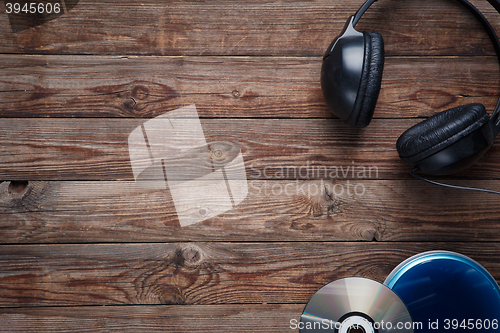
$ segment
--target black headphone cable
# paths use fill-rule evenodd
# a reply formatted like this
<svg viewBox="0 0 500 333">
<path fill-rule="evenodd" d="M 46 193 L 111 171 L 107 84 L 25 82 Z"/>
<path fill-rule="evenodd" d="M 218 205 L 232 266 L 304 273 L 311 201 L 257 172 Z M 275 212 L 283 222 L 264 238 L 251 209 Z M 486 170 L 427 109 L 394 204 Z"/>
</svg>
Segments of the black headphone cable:
<svg viewBox="0 0 500 333">
<path fill-rule="evenodd" d="M 500 192 L 491 190 L 468 187 L 465 187 L 452 185 L 436 182 L 422 177 L 416 174 L 419 170 L 418 168 L 413 168 L 410 172 L 412 176 L 416 178 L 432 184 L 444 187 L 453 189 L 468 190 L 473 191 L 482 192 L 500 195 Z"/>
</svg>

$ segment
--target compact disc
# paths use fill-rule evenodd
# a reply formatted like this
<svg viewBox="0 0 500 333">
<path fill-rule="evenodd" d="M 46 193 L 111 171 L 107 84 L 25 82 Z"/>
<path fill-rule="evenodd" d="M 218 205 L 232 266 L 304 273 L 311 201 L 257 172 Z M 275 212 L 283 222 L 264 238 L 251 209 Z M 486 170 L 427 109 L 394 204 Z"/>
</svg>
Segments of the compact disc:
<svg viewBox="0 0 500 333">
<path fill-rule="evenodd" d="M 445 251 L 432 251 L 416 255 L 408 259 L 395 268 L 387 278 L 384 284 L 394 291 L 406 305 L 415 323 L 422 323 L 421 328 L 414 332 L 442 332 L 446 331 L 461 332 L 500 332 L 500 290 L 495 280 L 481 265 L 470 258 L 457 253 Z"/>
<path fill-rule="evenodd" d="M 305 308 L 301 317 L 300 325 L 297 325 L 302 333 L 319 332 L 350 333 L 381 333 L 386 332 L 413 333 L 413 325 L 410 315 L 401 299 L 392 291 L 384 285 L 370 279 L 355 277 L 336 280 L 324 286 L 312 296 Z"/>
</svg>

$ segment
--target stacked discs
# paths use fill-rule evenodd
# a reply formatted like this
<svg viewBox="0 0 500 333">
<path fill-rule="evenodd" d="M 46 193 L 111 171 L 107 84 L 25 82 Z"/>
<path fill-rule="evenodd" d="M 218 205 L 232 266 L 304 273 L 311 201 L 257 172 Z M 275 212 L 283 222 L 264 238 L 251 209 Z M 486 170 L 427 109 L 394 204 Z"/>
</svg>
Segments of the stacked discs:
<svg viewBox="0 0 500 333">
<path fill-rule="evenodd" d="M 373 280 L 356 277 L 337 280 L 328 284 L 315 293 L 307 304 L 301 317 L 300 332 L 306 333 L 313 332 L 358 333 L 382 333 L 386 332 L 403 333 L 413 333 L 413 324 L 410 315 L 401 299 L 389 288 Z"/>
<path fill-rule="evenodd" d="M 396 293 L 406 305 L 414 321 L 422 324 L 414 332 L 500 332 L 500 290 L 495 280 L 481 265 L 470 258 L 457 253 L 445 251 L 432 251 L 419 254 L 408 259 L 395 268 L 387 278 L 384 284 Z"/>
<path fill-rule="evenodd" d="M 356 277 L 340 279 L 326 285 L 314 294 L 304 309 L 299 327 L 300 332 L 367 333 L 378 333 L 393 332 L 397 333 L 464 332 L 500 332 L 500 289 L 494 278 L 478 263 L 464 255 L 447 251 L 431 251 L 416 255 L 404 261 L 390 273 L 383 285 L 372 280 Z"/>
</svg>

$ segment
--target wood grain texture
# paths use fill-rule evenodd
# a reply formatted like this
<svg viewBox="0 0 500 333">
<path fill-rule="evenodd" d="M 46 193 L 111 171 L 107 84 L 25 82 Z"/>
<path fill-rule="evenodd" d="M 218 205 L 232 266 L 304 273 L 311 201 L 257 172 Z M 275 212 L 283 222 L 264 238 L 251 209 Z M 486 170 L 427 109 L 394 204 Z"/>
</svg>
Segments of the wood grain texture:
<svg viewBox="0 0 500 333">
<path fill-rule="evenodd" d="M 69 305 L 160 304 L 304 303 L 323 285 L 336 279 L 349 276 L 361 276 L 382 282 L 394 267 L 408 257 L 420 252 L 434 249 L 451 250 L 471 256 L 486 268 L 498 281 L 500 277 L 500 265 L 497 259 L 500 254 L 500 243 L 479 244 L 445 243 L 306 243 L 199 243 L 68 245 L 0 246 L 0 306 Z"/>
<path fill-rule="evenodd" d="M 240 147 L 246 164 L 247 177 L 251 179 L 273 179 L 280 170 L 294 169 L 297 173 L 276 177 L 290 179 L 329 179 L 330 175 L 318 174 L 317 170 L 328 170 L 353 167 L 378 170 L 377 175 L 367 175 L 365 179 L 400 179 L 409 177 L 409 167 L 399 159 L 395 146 L 399 134 L 419 121 L 414 119 L 374 120 L 368 128 L 361 130 L 347 126 L 338 119 L 204 119 L 202 124 L 207 142 L 220 141 L 230 142 Z M 134 180 L 128 149 L 128 135 L 145 121 L 137 119 L 31 119 L 5 118 L 0 124 L 0 155 L 4 157 L 0 163 L 0 180 Z M 498 145 L 494 145 L 486 157 L 475 166 L 456 176 L 473 179 L 498 179 L 500 175 L 500 155 Z M 358 178 L 357 174 L 348 173 L 342 176 L 340 170 L 336 178 Z"/>
<path fill-rule="evenodd" d="M 375 3 L 356 27 L 360 30 L 377 31 L 384 36 L 386 57 L 382 88 L 372 124 L 366 129 L 351 129 L 329 113 L 321 95 L 319 80 L 322 53 L 363 1 L 317 0 L 295 1 L 193 0 L 96 1 L 80 0 L 70 11 L 43 24 L 14 32 L 1 5 L 0 17 L 0 332 L 168 332 L 290 332 L 290 319 L 298 319 L 306 302 L 323 285 L 341 277 L 360 276 L 382 282 L 396 265 L 414 254 L 430 250 L 451 250 L 472 257 L 500 281 L 500 222 L 497 196 L 443 189 L 412 179 L 395 151 L 395 141 L 406 128 L 439 111 L 472 102 L 482 102 L 491 113 L 500 94 L 500 69 L 489 38 L 472 15 L 454 0 L 386 0 Z M 172 110 L 196 103 L 207 142 L 224 141 L 242 149 L 250 188 L 248 196 L 237 207 L 211 219 L 181 229 L 170 191 L 140 189 L 134 182 L 127 146 L 128 134 L 144 122 Z M 483 160 L 466 172 L 442 179 L 446 183 L 498 190 L 500 186 L 500 150 L 498 142 Z M 500 17 L 486 1 L 472 1 L 500 32 Z"/>
<path fill-rule="evenodd" d="M 321 57 L 207 57 L 133 57 L 87 56 L 9 55 L 0 55 L 0 117 L 102 117 L 151 118 L 185 105 L 196 104 L 200 117 L 231 118 L 332 118 L 321 95 L 320 81 Z M 473 102 L 483 103 L 492 112 L 500 94 L 499 67 L 497 57 L 386 57 L 381 91 L 374 118 L 396 118 L 425 117 L 446 109 Z"/>
<path fill-rule="evenodd" d="M 0 308 L 0 319 L 3 324 L 0 328 L 0 332 L 26 332 L 31 331 L 53 333 L 72 332 L 78 328 L 90 333 L 105 332 L 190 332 L 218 332 L 225 333 L 233 331 L 254 333 L 283 332 L 290 332 L 290 320 L 294 319 L 298 320 L 305 304 L 286 304 L 260 305 L 246 304 L 242 305 L 232 304 L 233 305 L 188 306 L 159 305 L 153 306 L 114 306 L 82 307 L 60 307 L 14 308 Z"/>
<path fill-rule="evenodd" d="M 342 29 L 346 20 L 361 6 L 362 1 L 336 1 L 322 0 L 282 2 L 274 1 L 217 0 L 209 3 L 196 1 L 169 1 L 149 0 L 138 3 L 115 0 L 99 1 L 82 0 L 68 13 L 52 21 L 30 29 L 13 33 L 6 14 L 0 17 L 0 53 L 67 54 L 189 55 L 258 55 L 317 56 L 322 55 L 329 43 Z M 386 38 L 388 54 L 461 54 L 493 54 L 491 43 L 480 25 L 468 11 L 455 1 L 449 0 L 443 1 L 425 0 L 410 3 L 402 0 L 387 0 L 375 4 L 360 24 L 360 29 L 380 32 Z M 484 1 L 474 0 L 474 4 L 489 18 L 495 27 L 500 27 L 499 15 Z"/>
<path fill-rule="evenodd" d="M 416 180 L 391 181 L 354 180 L 296 181 L 249 180 L 249 195 L 236 207 L 221 215 L 181 229 L 169 191 L 140 189 L 132 182 L 113 181 L 77 182 L 30 182 L 24 189 L 21 185 L 16 188 L 7 182 L 0 183 L 0 243 L 71 243 L 197 241 L 358 241 L 452 241 L 471 242 L 500 240 L 500 231 L 496 196 L 483 193 L 471 193 L 439 188 Z M 500 181 L 449 181 L 454 184 L 494 189 L 500 188 Z M 451 195 L 453 200 L 443 199 Z"/>
</svg>

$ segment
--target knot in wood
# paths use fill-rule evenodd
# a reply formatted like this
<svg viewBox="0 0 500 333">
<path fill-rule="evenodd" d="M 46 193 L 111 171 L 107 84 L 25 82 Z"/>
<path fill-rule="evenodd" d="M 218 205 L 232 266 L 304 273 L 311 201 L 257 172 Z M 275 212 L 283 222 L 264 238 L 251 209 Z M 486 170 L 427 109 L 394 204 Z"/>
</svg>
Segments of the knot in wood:
<svg viewBox="0 0 500 333">
<path fill-rule="evenodd" d="M 222 158 L 224 156 L 224 152 L 220 149 L 217 149 L 213 151 L 213 153 L 214 157 L 218 158 Z"/>
<path fill-rule="evenodd" d="M 196 246 L 192 244 L 190 244 L 181 248 L 178 253 L 178 264 L 179 264 L 186 267 L 196 267 L 200 265 L 202 263 L 203 259 L 203 255 L 201 249 Z"/>
<path fill-rule="evenodd" d="M 21 196 L 25 194 L 27 190 L 29 183 L 28 181 L 11 181 L 8 186 L 8 193 L 12 195 L 19 196 Z"/>
<path fill-rule="evenodd" d="M 202 216 L 206 216 L 208 214 L 209 210 L 207 208 L 203 207 L 199 209 L 199 214 Z"/>
<path fill-rule="evenodd" d="M 134 98 L 130 97 L 129 97 L 125 99 L 123 103 L 125 108 L 129 109 L 133 109 L 136 105 L 136 100 Z"/>
</svg>

